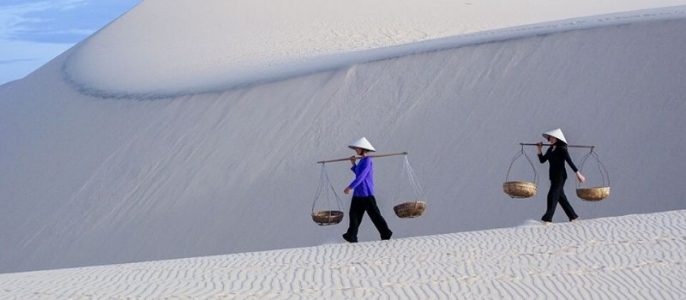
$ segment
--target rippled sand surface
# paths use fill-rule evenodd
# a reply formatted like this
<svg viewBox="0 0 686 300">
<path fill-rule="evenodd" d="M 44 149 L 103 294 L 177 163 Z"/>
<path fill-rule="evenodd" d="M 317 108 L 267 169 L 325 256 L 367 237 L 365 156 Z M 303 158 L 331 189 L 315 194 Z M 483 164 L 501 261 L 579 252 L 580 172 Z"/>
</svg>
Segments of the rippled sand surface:
<svg viewBox="0 0 686 300">
<path fill-rule="evenodd" d="M 659 213 L 588 220 L 571 223 L 545 225 L 532 223 L 516 228 L 459 233 L 354 244 L 329 244 L 316 247 L 128 264 L 0 275 L 0 298 L 32 299 L 89 298 L 307 298 L 382 298 L 541 299 L 686 299 L 686 210 Z"/>
</svg>

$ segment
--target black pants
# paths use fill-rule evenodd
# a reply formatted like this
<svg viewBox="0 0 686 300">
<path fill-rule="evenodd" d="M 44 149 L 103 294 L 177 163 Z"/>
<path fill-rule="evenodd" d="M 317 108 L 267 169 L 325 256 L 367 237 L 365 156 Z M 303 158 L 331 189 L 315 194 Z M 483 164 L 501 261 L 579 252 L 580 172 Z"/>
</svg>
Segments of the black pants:
<svg viewBox="0 0 686 300">
<path fill-rule="evenodd" d="M 346 240 L 353 242 L 357 242 L 358 229 L 362 220 L 365 210 L 380 234 L 381 238 L 385 240 L 391 237 L 392 233 L 383 217 L 382 216 L 378 207 L 374 196 L 362 197 L 354 197 L 352 199 L 349 214 L 349 227 L 345 235 Z"/>
<path fill-rule="evenodd" d="M 570 204 L 564 192 L 564 187 L 565 179 L 559 180 L 551 181 L 550 189 L 547 196 L 547 208 L 546 212 L 542 218 L 543 221 L 548 222 L 552 222 L 553 215 L 555 211 L 556 207 L 559 202 L 570 221 L 579 218 Z"/>
</svg>

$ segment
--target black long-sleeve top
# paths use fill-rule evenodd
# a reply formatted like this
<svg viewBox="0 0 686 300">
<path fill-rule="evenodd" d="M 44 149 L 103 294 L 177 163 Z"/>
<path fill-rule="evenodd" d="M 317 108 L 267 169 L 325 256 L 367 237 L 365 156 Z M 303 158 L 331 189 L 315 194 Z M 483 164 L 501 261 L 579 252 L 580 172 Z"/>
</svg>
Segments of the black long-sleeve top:
<svg viewBox="0 0 686 300">
<path fill-rule="evenodd" d="M 559 181 L 567 179 L 567 175 L 565 167 L 565 161 L 567 162 L 574 172 L 577 172 L 578 170 L 574 163 L 573 163 L 569 154 L 566 146 L 560 146 L 556 146 L 554 152 L 552 149 L 553 147 L 548 148 L 548 149 L 544 155 L 538 153 L 539 160 L 541 163 L 550 162 L 549 177 L 551 181 Z"/>
</svg>

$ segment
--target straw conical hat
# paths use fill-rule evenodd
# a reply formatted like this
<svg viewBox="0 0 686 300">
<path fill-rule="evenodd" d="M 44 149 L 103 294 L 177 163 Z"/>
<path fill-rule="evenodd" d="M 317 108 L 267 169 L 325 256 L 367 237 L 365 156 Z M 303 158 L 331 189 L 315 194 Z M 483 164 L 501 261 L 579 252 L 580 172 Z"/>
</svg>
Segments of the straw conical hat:
<svg viewBox="0 0 686 300">
<path fill-rule="evenodd" d="M 543 137 L 548 140 L 548 136 L 550 136 L 554 137 L 563 142 L 566 144 L 568 144 L 561 129 L 560 128 L 556 129 L 543 133 Z"/>
<path fill-rule="evenodd" d="M 355 148 L 358 148 L 374 152 L 376 151 L 374 147 L 371 144 L 365 137 L 362 137 L 354 142 L 350 145 L 348 146 L 353 149 Z"/>
</svg>

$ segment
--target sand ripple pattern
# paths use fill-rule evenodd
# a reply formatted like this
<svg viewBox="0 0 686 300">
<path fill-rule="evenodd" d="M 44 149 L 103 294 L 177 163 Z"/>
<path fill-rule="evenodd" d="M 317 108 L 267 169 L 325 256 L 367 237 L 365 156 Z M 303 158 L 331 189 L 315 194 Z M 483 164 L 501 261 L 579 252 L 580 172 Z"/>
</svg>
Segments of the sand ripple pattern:
<svg viewBox="0 0 686 300">
<path fill-rule="evenodd" d="M 661 213 L 598 219 L 565 224 L 542 225 L 401 239 L 384 242 L 370 242 L 355 244 L 329 244 L 316 247 L 94 267 L 9 274 L 0 274 L 0 299 L 65 299 L 113 298 L 148 299 L 171 298 L 281 299 L 369 298 L 457 299 L 686 299 L 686 210 Z"/>
</svg>

